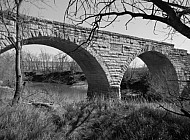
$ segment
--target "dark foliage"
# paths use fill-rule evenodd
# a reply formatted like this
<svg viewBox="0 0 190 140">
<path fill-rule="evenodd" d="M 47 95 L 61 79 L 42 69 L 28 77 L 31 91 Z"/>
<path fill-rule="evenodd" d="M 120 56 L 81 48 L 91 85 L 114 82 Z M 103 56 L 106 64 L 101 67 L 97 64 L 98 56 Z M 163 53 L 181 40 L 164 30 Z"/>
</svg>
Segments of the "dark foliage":
<svg viewBox="0 0 190 140">
<path fill-rule="evenodd" d="M 150 73 L 146 70 L 142 69 L 138 69 L 134 71 L 136 72 L 133 77 L 128 80 L 124 77 L 121 83 L 121 90 L 129 89 L 135 98 L 136 101 L 136 97 L 141 99 L 145 99 L 147 101 L 151 102 L 158 101 L 162 101 L 163 98 L 161 94 L 157 92 L 152 88 L 151 81 L 151 77 Z M 134 95 L 138 95 L 139 96 L 134 96 Z M 127 94 L 129 93 L 125 93 L 123 94 Z M 128 97 L 130 97 L 129 94 Z"/>
<path fill-rule="evenodd" d="M 85 75 L 82 73 L 81 72 L 73 73 L 70 71 L 65 71 L 63 72 L 56 72 L 46 73 L 48 74 L 44 73 L 28 72 L 26 72 L 24 73 L 25 77 L 26 82 L 27 81 L 40 82 L 57 83 L 61 83 L 71 85 L 77 82 L 78 81 L 85 81 L 86 79 Z"/>
</svg>

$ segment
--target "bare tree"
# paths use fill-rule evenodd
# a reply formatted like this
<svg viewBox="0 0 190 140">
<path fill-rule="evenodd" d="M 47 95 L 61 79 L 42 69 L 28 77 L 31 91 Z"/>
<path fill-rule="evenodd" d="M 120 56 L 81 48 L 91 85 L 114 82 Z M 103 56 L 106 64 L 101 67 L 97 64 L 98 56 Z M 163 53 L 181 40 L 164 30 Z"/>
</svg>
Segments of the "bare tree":
<svg viewBox="0 0 190 140">
<path fill-rule="evenodd" d="M 65 19 L 67 18 L 71 20 L 75 24 L 79 24 L 88 23 L 92 27 L 92 31 L 89 37 L 89 41 L 93 38 L 94 31 L 100 28 L 104 28 L 110 25 L 118 19 L 116 18 L 123 16 L 128 15 L 132 17 L 126 22 L 126 28 L 130 21 L 131 21 L 135 18 L 139 17 L 150 20 L 154 20 L 155 22 L 154 31 L 157 26 L 157 23 L 160 22 L 166 24 L 169 31 L 168 35 L 173 35 L 176 31 L 180 33 L 190 39 L 190 2 L 189 0 L 94 0 L 96 1 L 90 0 L 70 0 L 65 14 Z"/>
<path fill-rule="evenodd" d="M 32 1 L 24 0 L 1 0 L 0 3 L 0 16 L 1 26 L 3 25 L 5 29 L 5 31 L 3 32 L 1 32 L 1 37 L 2 36 L 12 44 L 14 48 L 16 53 L 15 58 L 15 68 L 16 78 L 15 93 L 12 101 L 12 105 L 14 105 L 19 102 L 19 100 L 21 96 L 23 85 L 22 80 L 21 63 L 21 59 L 22 41 L 23 32 L 25 29 L 24 24 L 23 26 L 24 20 L 24 18 L 22 18 L 21 10 L 22 8 L 22 4 L 26 3 L 33 4 L 40 1 L 43 3 L 45 2 L 42 0 L 30 0 Z M 14 22 L 14 23 L 11 29 L 10 27 L 10 20 Z"/>
<path fill-rule="evenodd" d="M 71 68 L 69 67 L 74 67 L 75 71 L 76 70 L 80 69 L 77 67 L 79 67 L 77 63 L 69 58 L 67 54 L 59 52 L 59 53 L 54 55 L 52 54 L 47 53 L 45 50 L 40 50 L 42 51 L 38 54 L 34 54 L 29 52 L 23 51 L 22 52 L 22 67 L 25 72 L 28 71 L 41 71 L 48 72 L 46 71 L 53 72 L 62 72 Z"/>
<path fill-rule="evenodd" d="M 49 54 L 45 51 L 41 50 L 41 54 L 40 52 L 39 57 L 42 63 L 44 72 L 47 72 L 48 71 L 51 58 L 51 54 Z"/>
<path fill-rule="evenodd" d="M 64 71 L 64 62 L 68 62 L 69 60 L 68 59 L 68 55 L 64 53 L 59 53 L 54 56 L 54 61 L 57 63 L 56 68 L 57 71 Z"/>
<path fill-rule="evenodd" d="M 7 12 L 2 12 L 1 19 L 2 24 L 3 22 L 5 29 L 6 27 L 6 32 L 5 34 L 7 39 L 11 42 L 15 49 L 16 54 L 15 55 L 15 63 L 16 81 L 16 85 L 14 97 L 12 101 L 12 105 L 16 104 L 19 101 L 21 92 L 22 90 L 22 76 L 20 63 L 21 57 L 21 47 L 22 49 L 21 40 L 22 36 L 21 29 L 20 10 L 21 4 L 23 1 L 24 0 L 16 0 L 12 1 L 2 0 L 0 4 L 1 11 L 3 11 L 7 10 Z M 9 17 L 13 19 L 14 19 L 15 23 L 15 30 L 16 36 L 14 39 L 9 28 L 8 27 L 7 22 L 6 24 L 7 19 L 5 18 L 5 14 L 9 14 L 9 12 L 15 13 Z"/>
<path fill-rule="evenodd" d="M 40 60 L 37 54 L 29 53 L 31 52 L 22 51 L 22 70 L 29 71 L 35 71 L 36 69 L 36 71 L 40 70 Z"/>
</svg>

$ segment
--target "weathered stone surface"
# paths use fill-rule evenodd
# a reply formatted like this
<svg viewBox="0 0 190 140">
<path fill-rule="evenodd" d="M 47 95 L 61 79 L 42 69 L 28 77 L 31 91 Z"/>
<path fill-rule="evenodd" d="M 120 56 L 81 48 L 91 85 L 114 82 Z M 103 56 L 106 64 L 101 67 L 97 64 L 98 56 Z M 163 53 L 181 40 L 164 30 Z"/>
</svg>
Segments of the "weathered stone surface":
<svg viewBox="0 0 190 140">
<path fill-rule="evenodd" d="M 90 29 L 86 28 L 62 23 L 48 20 L 25 16 L 23 16 L 23 41 L 24 45 L 31 44 L 40 44 L 45 45 L 56 48 L 70 55 L 80 66 L 86 75 L 89 87 L 88 90 L 89 96 L 92 96 L 92 94 L 101 94 L 110 92 L 110 96 L 113 96 L 113 92 L 117 90 L 116 96 L 120 97 L 119 93 L 120 91 L 120 85 L 122 78 L 128 67 L 131 62 L 137 57 L 141 58 L 146 64 L 158 83 L 157 87 L 165 92 L 169 90 L 169 92 L 176 93 L 182 92 L 187 80 L 189 80 L 190 74 L 189 70 L 190 66 L 187 62 L 187 58 L 188 54 L 186 50 L 178 49 L 174 48 L 174 45 L 162 42 L 155 41 L 121 34 L 104 31 L 97 31 L 94 36 L 94 38 L 90 45 L 81 45 L 88 37 L 90 33 Z M 0 45 L 1 49 L 0 53 L 2 53 L 13 48 L 13 47 L 7 39 L 8 35 L 6 32 L 4 25 L 0 24 Z M 14 22 L 7 17 L 8 21 L 7 26 L 10 29 L 11 37 L 15 37 L 15 26 Z"/>
</svg>

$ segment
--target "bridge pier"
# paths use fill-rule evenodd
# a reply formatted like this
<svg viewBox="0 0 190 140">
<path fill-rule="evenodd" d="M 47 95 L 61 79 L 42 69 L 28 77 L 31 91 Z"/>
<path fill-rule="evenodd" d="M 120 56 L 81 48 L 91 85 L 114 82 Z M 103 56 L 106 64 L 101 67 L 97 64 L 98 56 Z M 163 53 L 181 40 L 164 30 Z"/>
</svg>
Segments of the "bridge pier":
<svg viewBox="0 0 190 140">
<path fill-rule="evenodd" d="M 109 90 L 109 98 L 120 99 L 121 99 L 120 85 L 118 86 L 111 86 Z"/>
</svg>

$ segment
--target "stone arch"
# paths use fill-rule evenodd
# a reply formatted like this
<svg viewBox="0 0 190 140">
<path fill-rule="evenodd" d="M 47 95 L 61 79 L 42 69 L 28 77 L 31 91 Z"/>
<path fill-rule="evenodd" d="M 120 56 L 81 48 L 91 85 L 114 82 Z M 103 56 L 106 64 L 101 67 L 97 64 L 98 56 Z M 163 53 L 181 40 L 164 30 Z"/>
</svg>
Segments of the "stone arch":
<svg viewBox="0 0 190 140">
<path fill-rule="evenodd" d="M 23 40 L 23 45 L 35 44 L 44 45 L 58 49 L 66 53 L 70 56 L 76 61 L 83 71 L 87 79 L 88 83 L 88 88 L 87 95 L 90 99 L 93 96 L 101 96 L 108 93 L 109 89 L 109 83 L 108 79 L 109 75 L 109 72 L 101 59 L 101 57 L 92 49 L 80 47 L 76 44 L 74 42 L 56 37 L 39 36 L 41 37 L 36 37 L 30 38 Z M 5 52 L 13 48 L 12 44 L 3 50 L 1 50 L 0 54 Z"/>
<path fill-rule="evenodd" d="M 175 67 L 170 59 L 165 55 L 157 51 L 153 51 L 149 50 L 151 51 L 140 52 L 127 62 L 124 69 L 123 74 L 123 76 L 127 68 L 131 62 L 133 60 L 137 57 L 139 57 L 147 66 L 149 70 L 153 77 L 154 85 L 158 90 L 159 92 L 172 94 L 178 94 L 179 92 L 179 88 L 178 77 Z"/>
</svg>

